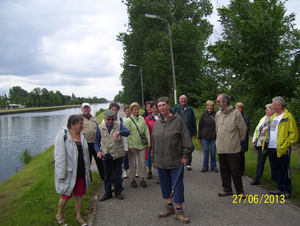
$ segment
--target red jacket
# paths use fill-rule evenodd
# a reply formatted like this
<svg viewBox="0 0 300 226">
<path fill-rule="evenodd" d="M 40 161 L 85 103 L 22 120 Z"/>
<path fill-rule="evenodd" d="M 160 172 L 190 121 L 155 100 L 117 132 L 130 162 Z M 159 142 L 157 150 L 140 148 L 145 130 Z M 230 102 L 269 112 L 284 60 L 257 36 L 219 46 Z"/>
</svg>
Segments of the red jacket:
<svg viewBox="0 0 300 226">
<path fill-rule="evenodd" d="M 152 147 L 152 133 L 154 125 L 156 121 L 153 115 L 154 114 L 149 114 L 151 115 L 147 116 L 145 120 L 147 125 L 149 129 L 150 135 L 150 143 Z M 148 154 L 150 149 L 151 151 L 151 146 L 149 150 L 149 148 L 147 148 L 146 155 L 146 159 L 148 159 Z M 160 118 L 160 115 L 159 116 Z"/>
</svg>

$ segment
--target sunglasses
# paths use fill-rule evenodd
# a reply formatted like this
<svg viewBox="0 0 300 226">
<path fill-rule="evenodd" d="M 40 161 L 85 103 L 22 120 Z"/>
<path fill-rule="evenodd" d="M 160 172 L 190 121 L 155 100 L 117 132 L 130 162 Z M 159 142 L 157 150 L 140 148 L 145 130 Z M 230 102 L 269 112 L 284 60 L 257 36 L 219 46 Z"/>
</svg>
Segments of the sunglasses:
<svg viewBox="0 0 300 226">
<path fill-rule="evenodd" d="M 116 119 L 112 118 L 108 118 L 105 120 L 110 121 L 114 121 Z"/>
</svg>

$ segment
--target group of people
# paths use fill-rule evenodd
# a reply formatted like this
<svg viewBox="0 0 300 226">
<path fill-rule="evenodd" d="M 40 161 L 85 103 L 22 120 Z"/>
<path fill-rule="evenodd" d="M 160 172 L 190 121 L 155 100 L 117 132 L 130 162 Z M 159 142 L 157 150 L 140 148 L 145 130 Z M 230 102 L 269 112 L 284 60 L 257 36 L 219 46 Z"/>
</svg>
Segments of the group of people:
<svg viewBox="0 0 300 226">
<path fill-rule="evenodd" d="M 57 193 L 62 194 L 56 219 L 60 225 L 68 225 L 63 217 L 63 210 L 73 193 L 75 197 L 75 206 L 78 222 L 82 225 L 87 225 L 80 216 L 82 198 L 91 183 L 91 160 L 93 155 L 100 175 L 104 183 L 105 193 L 99 201 L 104 201 L 112 197 L 113 188 L 117 199 L 124 199 L 122 192 L 122 165 L 123 167 L 123 178 L 130 178 L 130 185 L 134 188 L 138 187 L 135 177 L 140 176 L 140 186 L 147 188 L 145 178 L 152 179 L 152 168 L 157 169 L 158 177 L 156 182 L 160 184 L 162 195 L 166 202 L 165 210 L 160 213 L 158 217 L 166 217 L 175 213 L 175 218 L 186 224 L 190 221 L 183 213 L 182 204 L 184 200 L 183 171 L 184 165 L 188 171 L 192 170 L 192 154 L 194 147 L 192 140 L 197 138 L 197 128 L 195 115 L 193 110 L 187 103 L 187 97 L 183 94 L 179 99 L 179 103 L 171 110 L 168 98 L 162 97 L 155 102 L 145 102 L 145 114 L 139 115 L 140 105 L 135 102 L 123 108 L 126 116 L 123 120 L 117 116 L 120 106 L 116 103 L 111 103 L 109 110 L 104 112 L 104 121 L 100 124 L 92 114 L 89 103 L 82 103 L 82 116 L 74 115 L 70 116 L 67 125 L 56 137 L 54 154 L 55 160 L 55 184 Z M 202 114 L 198 127 L 198 141 L 203 148 L 204 158 L 201 172 L 212 171 L 218 173 L 220 169 L 223 190 L 217 195 L 222 196 L 232 195 L 231 178 L 238 195 L 246 196 L 243 189 L 242 178 L 245 167 L 245 159 L 244 154 L 248 149 L 249 118 L 243 113 L 244 105 L 239 102 L 234 107 L 230 105 L 230 97 L 226 94 L 221 94 L 217 96 L 218 113 L 214 109 L 214 101 L 206 101 L 206 112 Z M 263 170 L 266 157 L 269 156 L 273 178 L 278 184 L 278 189 L 272 193 L 276 195 L 283 194 L 287 197 L 291 194 L 291 183 L 289 169 L 290 148 L 298 139 L 298 131 L 294 118 L 285 108 L 285 103 L 282 97 L 275 97 L 272 105 L 267 105 L 266 116 L 262 118 L 255 130 L 253 141 L 253 146 L 258 149 L 257 171 L 256 176 L 251 185 L 259 184 Z M 219 156 L 219 170 L 216 163 L 216 149 Z M 175 203 L 176 211 L 173 205 Z"/>
</svg>

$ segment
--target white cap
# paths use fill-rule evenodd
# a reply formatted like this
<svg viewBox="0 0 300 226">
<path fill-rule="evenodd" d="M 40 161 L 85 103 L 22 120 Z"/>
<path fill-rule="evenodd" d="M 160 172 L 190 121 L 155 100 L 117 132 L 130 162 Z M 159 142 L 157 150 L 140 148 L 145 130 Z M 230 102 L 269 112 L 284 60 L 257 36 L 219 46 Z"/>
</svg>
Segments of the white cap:
<svg viewBox="0 0 300 226">
<path fill-rule="evenodd" d="M 90 107 L 90 104 L 85 102 L 86 103 L 82 103 L 82 108 L 84 108 L 86 106 Z"/>
</svg>

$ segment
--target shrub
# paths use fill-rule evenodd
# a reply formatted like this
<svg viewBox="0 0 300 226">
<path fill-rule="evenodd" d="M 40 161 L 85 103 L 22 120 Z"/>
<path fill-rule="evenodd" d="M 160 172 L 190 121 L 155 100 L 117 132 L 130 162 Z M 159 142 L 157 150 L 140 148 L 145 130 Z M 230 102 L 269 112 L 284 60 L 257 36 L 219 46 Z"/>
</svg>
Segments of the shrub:
<svg viewBox="0 0 300 226">
<path fill-rule="evenodd" d="M 32 155 L 31 152 L 31 150 L 26 148 L 17 158 L 20 162 L 21 162 L 22 166 L 29 164 L 36 156 L 36 154 Z"/>
<path fill-rule="evenodd" d="M 95 117 L 96 117 L 100 114 L 106 110 L 101 108 L 96 112 Z"/>
</svg>

